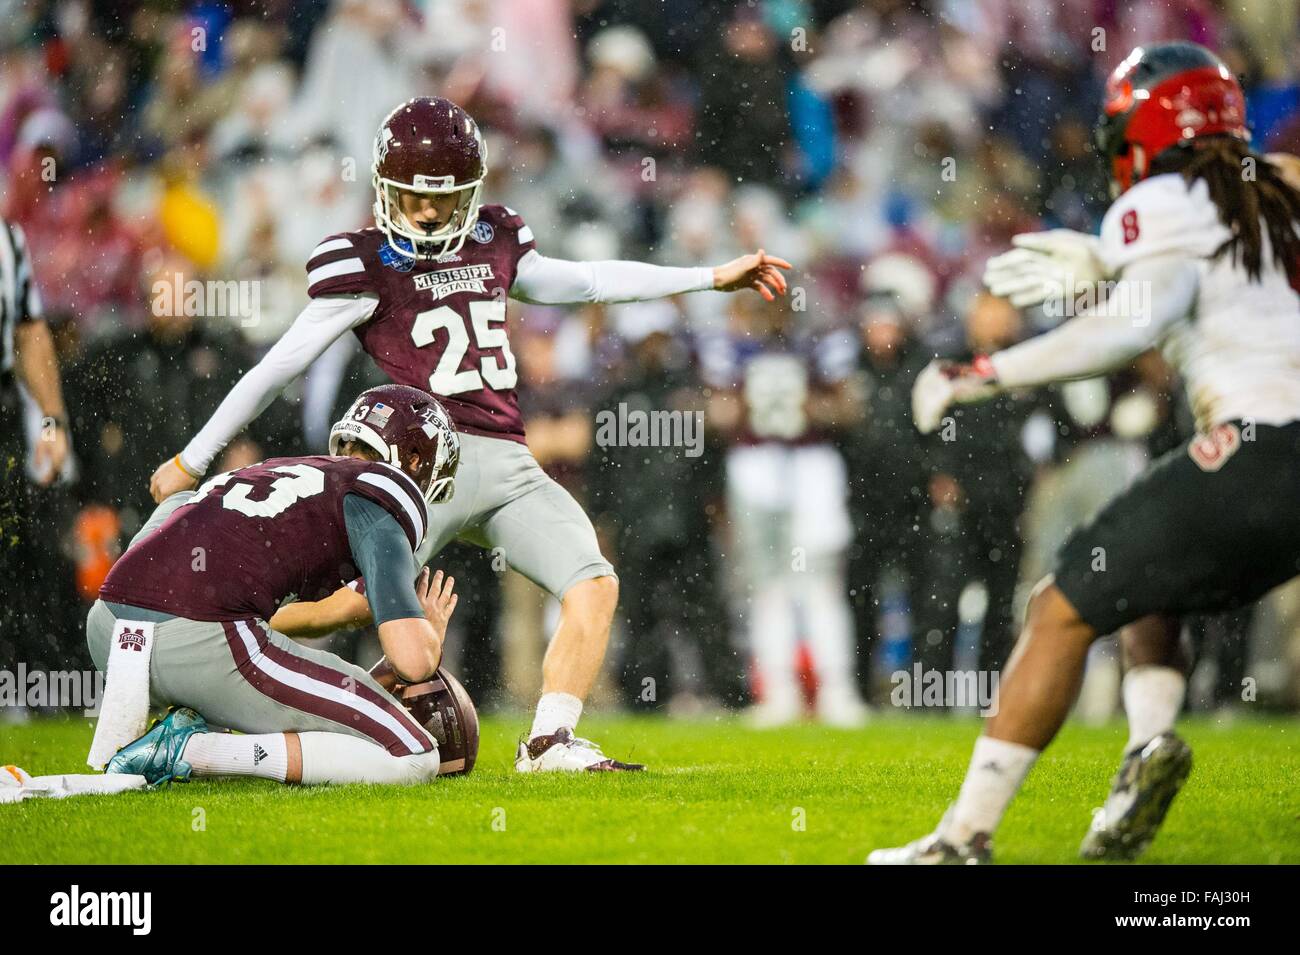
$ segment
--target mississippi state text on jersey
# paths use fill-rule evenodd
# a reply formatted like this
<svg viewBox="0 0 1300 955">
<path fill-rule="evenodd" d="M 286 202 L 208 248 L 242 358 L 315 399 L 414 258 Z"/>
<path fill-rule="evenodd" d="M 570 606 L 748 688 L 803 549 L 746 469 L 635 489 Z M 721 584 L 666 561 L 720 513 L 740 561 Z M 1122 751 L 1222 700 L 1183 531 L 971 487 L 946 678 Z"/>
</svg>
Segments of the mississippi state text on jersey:
<svg viewBox="0 0 1300 955">
<path fill-rule="evenodd" d="M 321 600 L 358 576 L 345 526 L 344 497 L 350 493 L 374 501 L 391 514 L 407 534 L 413 553 L 425 535 L 427 516 L 424 500 L 414 481 L 394 466 L 350 457 L 307 456 L 275 458 L 213 477 L 151 534 L 133 545 L 111 569 L 100 591 L 100 599 L 206 621 L 270 618 L 285 599 Z"/>
<path fill-rule="evenodd" d="M 354 331 L 365 350 L 394 382 L 426 390 L 441 399 L 458 430 L 524 442 L 524 429 L 516 398 L 516 362 L 509 345 L 506 328 L 506 302 L 520 258 L 536 246 L 531 232 L 516 213 L 500 205 L 483 205 L 474 229 L 458 252 L 432 261 L 415 261 L 397 252 L 377 227 L 329 236 L 316 248 L 307 265 L 310 296 L 371 294 L 380 300 L 372 316 Z"/>
</svg>

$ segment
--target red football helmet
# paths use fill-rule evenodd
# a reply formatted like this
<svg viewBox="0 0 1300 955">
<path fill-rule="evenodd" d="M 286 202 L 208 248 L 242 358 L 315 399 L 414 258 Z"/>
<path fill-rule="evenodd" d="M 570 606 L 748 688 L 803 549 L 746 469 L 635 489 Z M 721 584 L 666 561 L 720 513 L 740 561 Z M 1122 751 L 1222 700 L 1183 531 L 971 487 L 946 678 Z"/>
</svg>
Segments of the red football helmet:
<svg viewBox="0 0 1300 955">
<path fill-rule="evenodd" d="M 329 439 L 329 453 L 337 455 L 345 442 L 357 441 L 379 452 L 382 460 L 399 468 L 413 479 L 431 505 L 451 500 L 460 453 L 459 439 L 443 406 L 430 394 L 409 386 L 390 384 L 368 389 L 359 395 L 343 418 L 333 425 Z M 412 454 L 418 455 L 419 465 L 413 471 L 407 466 Z"/>
<path fill-rule="evenodd" d="M 1244 95 L 1239 83 L 1222 60 L 1205 48 L 1189 42 L 1172 42 L 1136 47 L 1112 74 L 1106 85 L 1103 112 L 1096 131 L 1097 146 L 1109 162 L 1114 193 L 1120 194 L 1149 174 L 1154 161 L 1167 151 L 1204 136 L 1226 134 L 1249 142 Z"/>
<path fill-rule="evenodd" d="M 412 258 L 432 259 L 458 251 L 477 222 L 482 184 L 486 173 L 486 145 L 475 121 L 460 107 L 446 99 L 421 97 L 409 100 L 393 110 L 379 127 L 373 150 L 374 219 L 397 252 Z M 404 217 L 398 204 L 398 190 L 429 196 L 456 195 L 456 205 L 446 220 L 430 231 Z"/>
</svg>

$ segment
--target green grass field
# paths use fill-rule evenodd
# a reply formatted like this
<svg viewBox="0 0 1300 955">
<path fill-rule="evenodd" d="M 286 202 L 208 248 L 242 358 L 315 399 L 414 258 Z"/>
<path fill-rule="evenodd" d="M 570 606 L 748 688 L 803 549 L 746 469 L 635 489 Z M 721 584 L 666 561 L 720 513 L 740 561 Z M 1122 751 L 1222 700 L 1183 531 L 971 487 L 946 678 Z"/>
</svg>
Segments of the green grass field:
<svg viewBox="0 0 1300 955">
<path fill-rule="evenodd" d="M 155 792 L 0 805 L 0 863 L 537 863 L 861 863 L 871 848 L 901 842 L 928 831 L 957 790 L 979 725 L 974 721 L 898 717 L 882 719 L 860 732 L 829 731 L 812 726 L 757 734 L 730 720 L 688 723 L 629 718 L 590 718 L 581 727 L 616 755 L 649 763 L 646 774 L 569 777 L 515 775 L 510 764 L 521 719 L 486 720 L 479 765 L 472 775 L 407 789 L 364 786 L 303 789 L 250 780 L 190 783 Z M 1145 861 L 1156 863 L 1300 863 L 1300 722 L 1282 719 L 1224 725 L 1190 720 L 1184 731 L 1196 754 L 1196 769 Z M 1119 725 L 1100 729 L 1071 726 L 1041 760 L 999 832 L 996 858 L 1007 863 L 1071 863 L 1094 806 L 1104 797 L 1125 734 Z M 82 772 L 91 731 L 86 721 L 47 721 L 0 728 L 0 762 L 14 762 L 34 773 Z"/>
</svg>

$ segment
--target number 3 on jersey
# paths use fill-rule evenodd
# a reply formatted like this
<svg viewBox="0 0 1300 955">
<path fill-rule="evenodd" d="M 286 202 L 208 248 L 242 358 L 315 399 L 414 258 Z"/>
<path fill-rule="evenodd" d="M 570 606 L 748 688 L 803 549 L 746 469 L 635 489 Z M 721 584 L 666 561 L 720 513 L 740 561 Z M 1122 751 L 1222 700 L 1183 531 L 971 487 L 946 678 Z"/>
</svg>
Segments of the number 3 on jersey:
<svg viewBox="0 0 1300 955">
<path fill-rule="evenodd" d="M 250 517 L 274 518 L 300 500 L 323 492 L 325 485 L 324 473 L 320 469 L 304 464 L 289 464 L 274 468 L 277 478 L 269 483 L 269 492 L 261 501 L 250 498 L 251 492 L 267 485 L 264 479 L 260 480 L 236 477 L 236 472 L 228 472 L 215 476 L 204 483 L 185 506 L 195 504 L 207 497 L 214 489 L 232 484 L 221 499 L 222 507 Z"/>
<path fill-rule="evenodd" d="M 437 330 L 446 329 L 448 342 L 429 381 L 429 392 L 442 396 L 452 396 L 486 387 L 495 390 L 512 389 L 517 383 L 516 361 L 511 351 L 505 329 L 506 304 L 497 300 L 477 300 L 469 302 L 469 310 L 479 368 L 461 369 L 461 365 L 470 347 L 470 334 L 463 316 L 449 306 L 444 305 L 418 314 L 412 327 L 412 340 L 418 348 L 434 344 Z M 483 353 L 489 349 L 500 349 L 501 358 Z"/>
</svg>

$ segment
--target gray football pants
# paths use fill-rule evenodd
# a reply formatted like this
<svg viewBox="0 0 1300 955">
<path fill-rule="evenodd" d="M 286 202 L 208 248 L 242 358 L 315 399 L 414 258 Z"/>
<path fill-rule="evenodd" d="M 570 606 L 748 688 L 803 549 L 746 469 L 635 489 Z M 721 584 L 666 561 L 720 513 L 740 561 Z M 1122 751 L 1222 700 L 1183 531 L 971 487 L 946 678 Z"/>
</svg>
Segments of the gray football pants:
<svg viewBox="0 0 1300 955">
<path fill-rule="evenodd" d="M 428 532 L 416 558 L 420 566 L 427 564 L 450 541 L 457 538 L 483 547 L 559 599 L 579 581 L 615 574 L 612 565 L 602 556 L 592 522 L 571 494 L 546 474 L 526 446 L 510 440 L 461 434 L 461 458 L 452 501 L 430 506 Z"/>
<path fill-rule="evenodd" d="M 342 733 L 371 741 L 398 757 L 436 750 L 436 742 L 408 711 L 362 669 L 331 653 L 299 645 L 258 619 L 210 623 L 171 616 L 155 623 L 153 652 L 150 661 L 150 696 L 154 706 L 181 705 L 197 710 L 210 723 L 247 733 L 302 732 L 316 731 Z M 96 600 L 87 617 L 87 644 L 96 667 L 104 672 L 114 633 L 129 616 L 117 617 L 105 602 Z M 163 616 L 139 610 L 138 619 L 156 619 Z"/>
</svg>

